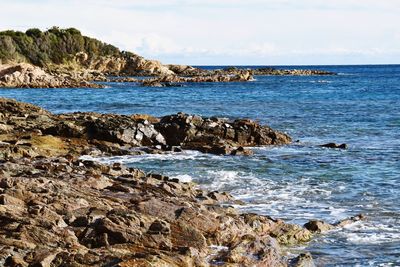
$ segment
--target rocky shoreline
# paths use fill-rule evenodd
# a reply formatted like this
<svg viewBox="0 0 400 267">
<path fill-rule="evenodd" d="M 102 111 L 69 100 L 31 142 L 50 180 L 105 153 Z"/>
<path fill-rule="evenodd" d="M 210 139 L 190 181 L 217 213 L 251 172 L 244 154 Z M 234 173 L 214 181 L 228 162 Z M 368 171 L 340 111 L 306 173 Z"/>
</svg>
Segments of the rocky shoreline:
<svg viewBox="0 0 400 267">
<path fill-rule="evenodd" d="M 128 51 L 122 51 L 114 46 L 83 35 L 78 29 L 72 28 L 63 29 L 55 26 L 43 32 L 35 27 L 24 32 L 9 30 L 0 32 L 0 87 L 15 88 L 103 88 L 103 84 L 93 82 L 107 82 L 111 81 L 126 82 L 135 82 L 144 86 L 156 87 L 167 86 L 180 86 L 186 83 L 211 82 L 245 82 L 253 80 L 254 75 L 332 75 L 336 73 L 316 70 L 284 70 L 272 68 L 263 68 L 253 69 L 232 67 L 216 70 L 208 70 L 185 65 L 163 64 L 159 61 L 148 59 Z M 132 77 L 144 77 L 144 79 L 136 79 Z M 110 77 L 120 77 L 115 79 Z"/>
<path fill-rule="evenodd" d="M 254 75 L 294 75 L 298 76 L 323 75 L 334 75 L 334 73 L 324 71 L 312 70 L 282 70 L 270 68 L 250 69 L 239 69 L 234 67 L 221 70 L 207 70 L 178 65 L 163 65 L 149 61 L 150 63 L 141 67 L 147 69 L 147 71 L 132 72 L 126 73 L 125 71 L 113 72 L 98 67 L 94 69 L 89 69 L 69 70 L 62 66 L 54 66 L 45 69 L 26 63 L 12 63 L 0 65 L 0 87 L 13 88 L 103 88 L 103 85 L 95 82 L 133 82 L 150 87 L 177 86 L 187 83 L 212 82 L 245 82 L 254 80 Z M 134 75 L 139 76 L 150 76 L 150 78 L 138 79 L 124 75 Z M 117 78 L 111 78 L 107 76 L 112 74 L 120 77 Z"/>
<path fill-rule="evenodd" d="M 92 161 L 82 159 L 81 155 L 113 155 L 143 153 L 162 153 L 187 149 L 194 149 L 207 153 L 240 155 L 247 154 L 246 146 L 279 145 L 290 143 L 290 136 L 249 120 L 242 119 L 233 121 L 219 118 L 205 118 L 181 113 L 160 118 L 144 115 L 128 116 L 92 113 L 52 114 L 42 108 L 8 99 L 0 98 L 0 265 L 9 266 L 313 266 L 311 254 L 303 254 L 294 259 L 289 259 L 285 254 L 285 246 L 302 244 L 310 240 L 314 235 L 363 219 L 363 216 L 357 216 L 332 225 L 318 220 L 308 222 L 303 226 L 288 224 L 281 220 L 254 214 L 240 213 L 231 205 L 242 204 L 226 193 L 201 191 L 196 185 L 154 173 L 148 173 L 116 163 L 112 165 L 105 165 Z M 143 146 L 148 148 L 143 150 L 134 149 Z"/>
<path fill-rule="evenodd" d="M 19 63 L 17 64 L 10 64 L 0 65 L 0 87 L 13 88 L 86 88 L 102 88 L 102 86 L 98 84 L 89 81 L 99 80 L 97 79 L 103 75 L 98 74 L 98 75 L 88 72 L 58 73 L 51 73 L 47 72 L 41 68 L 27 63 Z"/>
</svg>

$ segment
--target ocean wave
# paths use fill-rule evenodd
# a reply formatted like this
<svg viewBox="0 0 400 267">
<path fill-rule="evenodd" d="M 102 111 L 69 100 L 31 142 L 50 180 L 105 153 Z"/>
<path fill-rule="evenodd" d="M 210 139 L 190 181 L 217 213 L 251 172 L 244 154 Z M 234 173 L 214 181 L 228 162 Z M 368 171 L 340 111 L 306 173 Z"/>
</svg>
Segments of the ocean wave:
<svg viewBox="0 0 400 267">
<path fill-rule="evenodd" d="M 310 83 L 329 83 L 327 84 L 333 83 L 333 81 L 325 80 L 313 80 L 315 81 L 310 81 Z"/>
<path fill-rule="evenodd" d="M 213 158 L 214 160 L 219 158 L 219 156 L 205 154 L 197 151 L 187 150 L 183 152 L 170 152 L 159 154 L 154 154 L 132 155 L 117 156 L 105 157 L 94 157 L 87 155 L 81 156 L 80 159 L 84 160 L 88 160 L 97 161 L 106 164 L 111 164 L 116 162 L 124 164 L 128 164 L 140 162 L 151 161 L 176 161 L 195 160 L 209 158 Z"/>
<path fill-rule="evenodd" d="M 397 226 L 385 224 L 366 221 L 361 221 L 345 226 L 346 231 L 339 233 L 342 236 L 349 242 L 355 244 L 376 244 L 391 243 L 396 241 L 400 241 L 400 228 Z"/>
</svg>

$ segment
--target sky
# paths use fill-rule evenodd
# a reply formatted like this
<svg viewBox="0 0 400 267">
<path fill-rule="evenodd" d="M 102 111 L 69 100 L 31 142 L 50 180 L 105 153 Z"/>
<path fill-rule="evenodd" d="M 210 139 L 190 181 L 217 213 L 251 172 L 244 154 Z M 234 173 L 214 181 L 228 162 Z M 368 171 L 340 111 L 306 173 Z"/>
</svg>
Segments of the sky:
<svg viewBox="0 0 400 267">
<path fill-rule="evenodd" d="M 84 34 L 114 45 L 123 50 L 131 51 L 151 59 L 156 59 L 166 63 L 197 65 L 324 65 L 347 64 L 400 64 L 400 0 L 234 0 L 98 0 L 0 0 L 1 11 L 0 20 L 0 30 L 12 29 L 24 31 L 33 27 L 45 30 L 53 26 L 78 28 Z"/>
</svg>

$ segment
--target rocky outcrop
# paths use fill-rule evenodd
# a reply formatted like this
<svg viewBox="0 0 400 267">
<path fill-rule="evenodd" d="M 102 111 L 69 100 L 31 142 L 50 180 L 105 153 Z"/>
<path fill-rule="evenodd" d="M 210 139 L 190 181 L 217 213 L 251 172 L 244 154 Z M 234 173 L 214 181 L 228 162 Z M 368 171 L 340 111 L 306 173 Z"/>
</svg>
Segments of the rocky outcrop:
<svg viewBox="0 0 400 267">
<path fill-rule="evenodd" d="M 209 75 L 209 73 L 207 70 L 185 65 L 174 65 L 170 64 L 172 65 L 164 65 L 172 71 L 177 75 L 182 76 L 196 76 Z"/>
<path fill-rule="evenodd" d="M 65 266 L 73 263 L 82 266 L 116 265 L 121 266 L 207 266 L 212 263 L 223 262 L 248 266 L 257 264 L 272 266 L 286 266 L 286 260 L 281 253 L 279 241 L 291 239 L 295 242 L 304 242 L 309 240 L 311 236 L 310 232 L 303 228 L 266 217 L 253 214 L 239 214 L 235 209 L 221 206 L 218 198 L 224 199 L 224 203 L 232 202 L 233 198 L 227 194 L 217 197 L 220 193 L 214 193 L 212 198 L 209 193 L 197 189 L 193 184 L 183 183 L 165 176 L 150 174 L 117 164 L 111 166 L 103 165 L 90 161 L 76 160 L 62 157 L 54 158 L 38 158 L 34 159 L 25 158 L 0 163 L 0 265 L 23 266 L 33 265 L 50 266 Z M 212 245 L 224 248 L 217 251 Z"/>
<path fill-rule="evenodd" d="M 138 147 L 158 147 L 163 150 L 178 146 L 184 149 L 196 150 L 207 153 L 222 154 L 247 155 L 252 153 L 243 147 L 251 146 L 282 145 L 290 143 L 291 139 L 288 135 L 274 130 L 267 126 L 263 126 L 251 120 L 239 120 L 231 121 L 219 118 L 205 118 L 181 113 L 163 117 L 159 119 L 146 115 L 135 115 L 129 116 L 108 114 L 86 113 L 78 113 L 54 115 L 35 106 L 8 99 L 0 99 L 0 134 L 5 134 L 16 142 L 18 136 L 14 133 L 24 131 L 24 135 L 34 139 L 49 135 L 54 138 L 71 139 L 76 140 L 75 153 L 84 153 L 91 147 L 97 151 L 111 154 L 120 153 L 130 153 L 131 148 Z"/>
<path fill-rule="evenodd" d="M 159 123 L 155 125 L 157 130 L 164 136 L 167 144 L 173 146 L 181 146 L 185 149 L 197 150 L 208 153 L 221 154 L 230 154 L 234 151 L 233 148 L 238 147 L 254 146 L 273 145 L 281 145 L 290 143 L 291 139 L 288 135 L 273 130 L 267 126 L 263 126 L 251 120 L 240 120 L 230 121 L 226 119 L 216 118 L 203 118 L 199 116 L 194 116 L 181 113 L 177 113 L 179 114 L 163 117 Z"/>
<path fill-rule="evenodd" d="M 253 76 L 248 71 L 244 71 L 233 75 L 221 75 L 217 74 L 209 75 L 200 75 L 188 77 L 185 77 L 173 75 L 169 75 L 150 79 L 146 79 L 142 81 L 142 86 L 157 87 L 172 86 L 176 86 L 183 83 L 194 83 L 217 82 L 244 82 L 253 80 Z"/>
<path fill-rule="evenodd" d="M 247 69 L 243 69 L 235 67 L 229 67 L 227 68 L 213 71 L 215 74 L 220 75 L 227 75 L 225 74 L 235 75 L 244 71 L 248 71 L 251 75 L 266 76 L 304 76 L 325 75 L 336 75 L 336 73 L 322 70 L 299 69 L 279 69 L 268 67 L 263 68 Z"/>
<path fill-rule="evenodd" d="M 0 87 L 25 88 L 68 88 L 85 87 L 98 88 L 103 87 L 97 84 L 87 82 L 87 80 L 94 80 L 93 76 L 89 77 L 87 73 L 86 77 L 82 77 L 78 74 L 71 75 L 69 74 L 51 74 L 46 72 L 40 68 L 26 63 L 20 63 L 18 64 L 14 64 L 0 65 Z"/>
<path fill-rule="evenodd" d="M 287 142 L 290 137 L 249 120 L 232 121 L 179 114 L 158 119 L 147 115 L 122 116 L 91 113 L 81 113 L 54 115 L 36 106 L 7 99 L 0 98 L 0 266 L 219 266 L 312 266 L 312 257 L 308 254 L 301 255 L 289 263 L 280 246 L 302 244 L 310 240 L 313 234 L 321 232 L 329 224 L 319 221 L 311 221 L 303 227 L 265 216 L 239 212 L 230 205 L 242 204 L 227 193 L 201 190 L 191 183 L 183 183 L 177 179 L 124 166 L 118 163 L 105 165 L 78 157 L 96 151 L 118 154 L 132 146 L 157 143 L 161 146 L 171 146 L 175 145 L 201 147 L 208 144 L 213 144 L 212 140 L 219 140 L 232 145 L 250 145 L 279 144 Z M 356 216 L 329 226 L 339 227 L 364 218 L 363 216 Z M 238 151 L 244 153 L 244 148 L 238 147 Z"/>
<path fill-rule="evenodd" d="M 319 70 L 299 69 L 285 69 L 265 68 L 260 68 L 258 69 L 252 70 L 252 74 L 255 75 L 275 75 L 280 76 L 284 75 L 295 76 L 313 76 L 318 75 L 316 76 L 325 75 L 336 75 L 336 73 L 327 71 Z"/>
<path fill-rule="evenodd" d="M 75 62 L 80 66 L 84 66 L 85 69 L 97 71 L 104 74 L 112 75 L 145 76 L 156 76 L 173 75 L 176 73 L 168 68 L 170 67 L 164 65 L 160 62 L 155 60 L 149 60 L 142 57 L 138 55 L 131 53 L 122 53 L 118 56 L 103 56 L 95 58 L 91 58 L 85 52 L 80 52 L 75 55 Z"/>
</svg>

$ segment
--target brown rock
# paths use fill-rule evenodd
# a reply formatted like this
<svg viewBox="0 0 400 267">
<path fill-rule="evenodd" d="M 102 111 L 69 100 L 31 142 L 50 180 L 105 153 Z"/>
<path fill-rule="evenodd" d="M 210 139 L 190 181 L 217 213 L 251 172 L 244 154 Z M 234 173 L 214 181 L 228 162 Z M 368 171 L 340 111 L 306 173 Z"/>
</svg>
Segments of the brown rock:
<svg viewBox="0 0 400 267">
<path fill-rule="evenodd" d="M 304 227 L 312 232 L 321 233 L 331 230 L 334 228 L 332 225 L 322 221 L 316 220 L 311 220 L 304 225 Z"/>
</svg>

